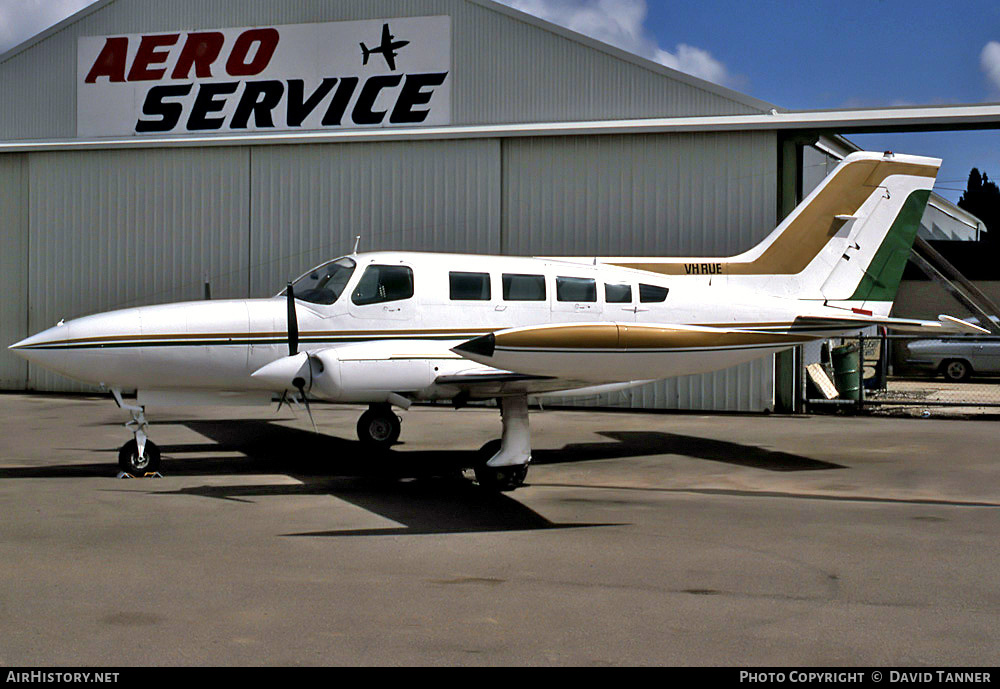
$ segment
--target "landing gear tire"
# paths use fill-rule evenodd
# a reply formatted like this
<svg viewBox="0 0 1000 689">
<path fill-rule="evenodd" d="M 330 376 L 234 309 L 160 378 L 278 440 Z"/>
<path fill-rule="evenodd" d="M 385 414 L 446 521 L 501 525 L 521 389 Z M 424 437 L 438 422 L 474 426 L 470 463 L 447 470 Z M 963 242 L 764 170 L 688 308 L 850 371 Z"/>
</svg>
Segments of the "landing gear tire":
<svg viewBox="0 0 1000 689">
<path fill-rule="evenodd" d="M 969 378 L 972 372 L 971 367 L 965 360 L 947 360 L 942 366 L 942 373 L 947 380 L 954 382 L 960 382 Z"/>
<path fill-rule="evenodd" d="M 501 448 L 501 440 L 494 440 L 485 444 L 479 451 L 479 457 L 474 469 L 476 480 L 479 485 L 488 490 L 507 492 L 512 491 L 524 484 L 528 469 L 528 465 L 524 464 L 495 467 L 491 467 L 487 463 Z"/>
<path fill-rule="evenodd" d="M 124 444 L 120 449 L 118 463 L 121 470 L 132 475 L 141 476 L 147 473 L 152 473 L 159 470 L 161 456 L 158 446 L 154 443 L 147 440 L 145 444 L 144 456 L 139 456 L 137 441 L 133 439 Z"/>
<path fill-rule="evenodd" d="M 380 450 L 387 450 L 398 440 L 402 426 L 398 417 L 387 404 L 386 406 L 373 406 L 360 417 L 357 426 L 358 437 L 362 444 L 368 448 Z"/>
</svg>

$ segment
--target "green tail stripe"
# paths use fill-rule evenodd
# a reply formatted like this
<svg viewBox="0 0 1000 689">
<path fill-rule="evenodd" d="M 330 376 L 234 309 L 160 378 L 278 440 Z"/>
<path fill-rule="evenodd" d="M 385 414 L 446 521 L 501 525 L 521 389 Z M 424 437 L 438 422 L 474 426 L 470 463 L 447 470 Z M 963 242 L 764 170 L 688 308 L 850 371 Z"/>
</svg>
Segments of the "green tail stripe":
<svg viewBox="0 0 1000 689">
<path fill-rule="evenodd" d="M 918 190 L 911 193 L 905 202 L 854 293 L 848 300 L 855 301 L 875 301 L 892 302 L 895 297 L 930 194 L 930 190 Z"/>
</svg>

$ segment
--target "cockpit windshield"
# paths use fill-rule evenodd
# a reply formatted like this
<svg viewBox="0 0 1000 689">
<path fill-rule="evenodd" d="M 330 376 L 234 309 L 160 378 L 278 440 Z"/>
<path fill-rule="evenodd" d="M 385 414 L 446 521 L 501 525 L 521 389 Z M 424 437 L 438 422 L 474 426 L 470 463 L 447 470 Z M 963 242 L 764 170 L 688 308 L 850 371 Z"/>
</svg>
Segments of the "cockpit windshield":
<svg viewBox="0 0 1000 689">
<path fill-rule="evenodd" d="M 350 258 L 344 257 L 317 267 L 294 281 L 293 285 L 296 298 L 307 302 L 326 305 L 333 304 L 343 292 L 356 267 L 355 261 Z"/>
</svg>

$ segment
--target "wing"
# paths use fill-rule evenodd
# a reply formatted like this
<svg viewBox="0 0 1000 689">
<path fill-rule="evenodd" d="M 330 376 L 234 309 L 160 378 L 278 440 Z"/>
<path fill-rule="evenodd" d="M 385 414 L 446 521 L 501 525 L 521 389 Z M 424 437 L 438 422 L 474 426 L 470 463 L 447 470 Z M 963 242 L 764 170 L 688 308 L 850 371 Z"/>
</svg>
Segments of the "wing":
<svg viewBox="0 0 1000 689">
<path fill-rule="evenodd" d="M 534 394 L 579 388 L 590 384 L 571 377 L 561 378 L 544 374 L 527 374 L 471 362 L 451 350 L 463 340 L 379 340 L 330 346 L 299 353 L 270 362 L 253 373 L 252 377 L 262 388 L 278 393 L 300 389 L 298 383 L 311 397 L 341 402 L 364 402 L 377 401 L 390 395 L 398 395 L 411 399 L 482 399 L 515 394 Z"/>
<path fill-rule="evenodd" d="M 871 325 L 886 325 L 924 332 L 947 332 L 979 330 L 978 326 L 945 316 L 938 322 L 859 315 L 848 317 L 800 317 L 789 323 L 759 327 L 731 328 L 682 324 L 600 323 L 566 323 L 506 329 L 469 340 L 453 348 L 453 352 L 477 363 L 522 374 L 545 375 L 558 379 L 581 381 L 591 384 L 657 379 L 719 370 L 789 348 L 839 333 L 849 333 Z"/>
</svg>

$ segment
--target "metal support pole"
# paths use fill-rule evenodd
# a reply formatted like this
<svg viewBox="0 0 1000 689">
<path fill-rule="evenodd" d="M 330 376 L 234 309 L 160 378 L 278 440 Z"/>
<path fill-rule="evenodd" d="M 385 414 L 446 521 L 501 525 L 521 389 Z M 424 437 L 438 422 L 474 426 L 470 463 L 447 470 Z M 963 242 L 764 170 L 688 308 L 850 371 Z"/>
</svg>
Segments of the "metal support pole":
<svg viewBox="0 0 1000 689">
<path fill-rule="evenodd" d="M 858 413 L 863 412 L 865 396 L 864 375 L 864 356 L 865 352 L 864 347 L 865 338 L 862 330 L 858 336 L 859 349 L 858 356 L 858 382 L 859 386 L 858 397 Z"/>
</svg>

